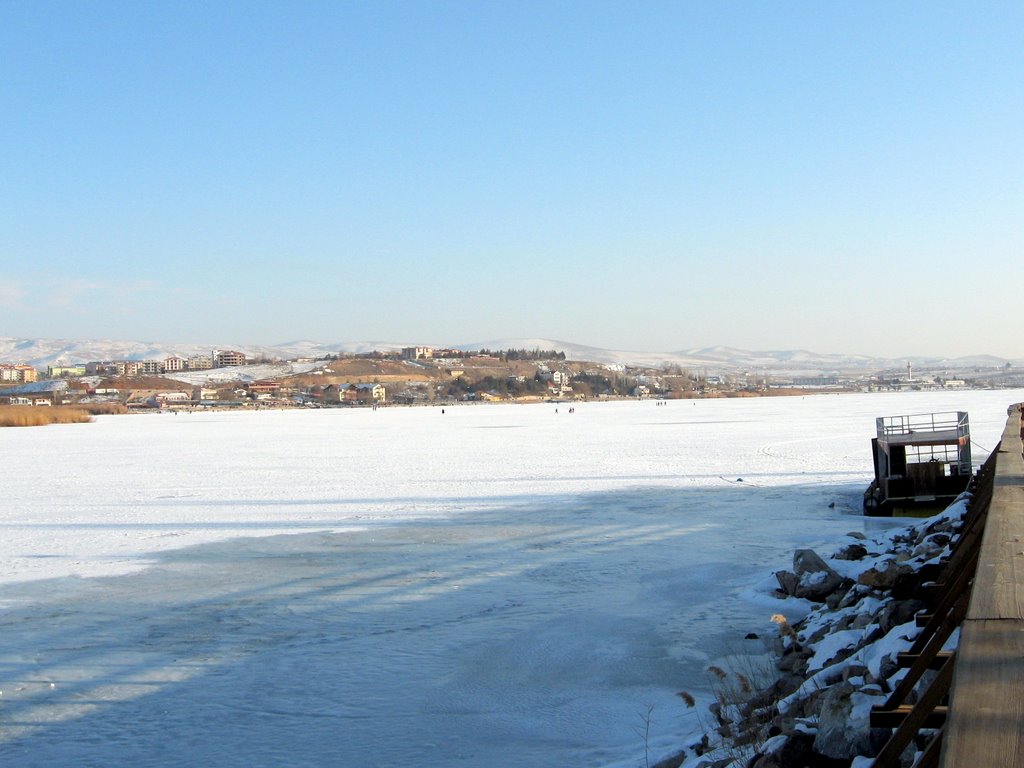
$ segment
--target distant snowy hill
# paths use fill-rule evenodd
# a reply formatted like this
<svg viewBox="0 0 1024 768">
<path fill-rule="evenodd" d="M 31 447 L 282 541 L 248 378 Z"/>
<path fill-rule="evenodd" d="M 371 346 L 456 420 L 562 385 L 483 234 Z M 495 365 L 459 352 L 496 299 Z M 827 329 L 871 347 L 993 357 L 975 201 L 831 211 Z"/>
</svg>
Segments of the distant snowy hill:
<svg viewBox="0 0 1024 768">
<path fill-rule="evenodd" d="M 210 354 L 213 349 L 227 349 L 241 351 L 250 358 L 291 359 L 306 357 L 316 358 L 339 353 L 357 354 L 367 352 L 399 349 L 404 345 L 387 342 L 353 342 L 328 344 L 304 340 L 297 340 L 275 345 L 262 345 L 231 343 L 205 344 L 110 340 L 26 339 L 0 336 L 0 362 L 23 363 L 39 368 L 55 365 L 68 365 L 107 360 L 163 360 L 171 356 L 186 357 L 193 355 Z"/>
<path fill-rule="evenodd" d="M 957 369 L 998 367 L 1010 362 L 1020 365 L 1024 362 L 983 355 L 950 359 L 925 357 L 879 358 L 860 355 L 824 354 L 804 350 L 754 351 L 718 346 L 668 352 L 658 352 L 608 349 L 543 338 L 513 337 L 458 345 L 457 349 L 552 349 L 564 352 L 568 359 L 611 364 L 657 367 L 670 364 L 689 369 L 726 372 L 767 370 L 806 373 L 863 370 L 903 370 L 909 361 L 919 370 L 943 368 Z M 352 354 L 395 350 L 418 343 L 373 341 L 324 343 L 307 340 L 296 340 L 274 345 L 259 345 L 234 343 L 206 344 L 111 340 L 32 339 L 0 337 L 0 362 L 29 364 L 38 368 L 106 360 L 162 360 L 168 357 L 208 354 L 214 349 L 235 349 L 252 358 L 282 359 L 317 358 L 340 353 Z"/>
<path fill-rule="evenodd" d="M 939 358 L 919 356 L 891 358 L 809 352 L 804 350 L 770 351 L 753 351 L 721 346 L 700 348 L 671 352 L 652 352 L 606 349 L 541 338 L 503 338 L 457 347 L 466 350 L 485 348 L 492 349 L 553 349 L 564 352 L 569 359 L 594 361 L 603 363 L 658 367 L 668 364 L 674 364 L 689 369 L 707 369 L 711 371 L 749 371 L 770 370 L 797 373 L 811 373 L 829 371 L 904 369 L 909 361 L 918 369 L 935 368 L 962 369 L 976 367 L 990 368 L 1004 365 L 1010 361 L 999 357 L 981 355 L 958 358 Z M 1015 361 L 1019 366 L 1023 361 Z"/>
<path fill-rule="evenodd" d="M 494 349 L 522 348 L 529 349 L 553 349 L 564 352 L 570 360 L 587 360 L 609 364 L 659 367 L 669 364 L 689 369 L 709 369 L 726 371 L 788 368 L 795 367 L 802 369 L 836 368 L 836 360 L 849 358 L 841 356 L 821 355 L 814 356 L 809 353 L 793 353 L 753 352 L 720 346 L 671 352 L 656 352 L 629 350 L 612 350 L 569 343 L 556 340 L 532 338 L 507 338 L 481 343 L 461 346 L 462 349 L 475 349 L 483 347 Z M 798 361 L 794 359 L 794 365 L 787 364 L 789 357 L 798 354 L 803 355 Z"/>
</svg>

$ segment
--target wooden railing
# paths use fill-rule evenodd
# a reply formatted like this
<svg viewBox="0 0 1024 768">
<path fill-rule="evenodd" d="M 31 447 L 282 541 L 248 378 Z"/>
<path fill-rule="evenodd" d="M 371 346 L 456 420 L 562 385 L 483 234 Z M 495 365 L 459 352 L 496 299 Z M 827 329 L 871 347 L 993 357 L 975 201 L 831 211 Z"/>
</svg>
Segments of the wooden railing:
<svg viewBox="0 0 1024 768">
<path fill-rule="evenodd" d="M 962 626 L 950 701 L 950 715 L 940 764 L 943 768 L 997 766 L 1024 766 L 1024 453 L 1021 405 L 1013 406 L 998 450 L 989 511 L 967 614 Z"/>
<path fill-rule="evenodd" d="M 896 729 L 873 763 L 876 768 L 893 768 L 913 741 L 921 753 L 914 768 L 1006 768 L 1024 768 L 1024 455 L 1022 405 L 1012 406 L 1001 443 L 982 468 L 974 485 L 974 499 L 953 553 L 923 595 L 930 608 L 917 619 L 923 629 L 911 649 L 898 660 L 910 669 L 886 702 L 872 712 L 872 727 Z M 961 632 L 957 652 L 942 650 L 957 627 Z M 935 671 L 929 682 L 925 672 Z"/>
</svg>

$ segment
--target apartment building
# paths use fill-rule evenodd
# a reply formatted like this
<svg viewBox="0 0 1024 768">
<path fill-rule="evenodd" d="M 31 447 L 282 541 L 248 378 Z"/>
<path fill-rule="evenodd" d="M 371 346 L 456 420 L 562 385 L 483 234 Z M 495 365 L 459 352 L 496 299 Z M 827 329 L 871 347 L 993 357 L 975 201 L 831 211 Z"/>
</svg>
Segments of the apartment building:
<svg viewBox="0 0 1024 768">
<path fill-rule="evenodd" d="M 214 350 L 213 355 L 214 368 L 237 366 L 242 366 L 246 364 L 246 358 L 245 354 L 237 351 L 229 350 Z"/>
<path fill-rule="evenodd" d="M 32 366 L 4 364 L 0 366 L 0 382 L 17 383 L 30 383 L 38 380 L 38 373 Z"/>
<path fill-rule="evenodd" d="M 430 359 L 434 357 L 434 350 L 430 347 L 406 347 L 401 350 L 402 357 L 407 360 Z"/>
</svg>

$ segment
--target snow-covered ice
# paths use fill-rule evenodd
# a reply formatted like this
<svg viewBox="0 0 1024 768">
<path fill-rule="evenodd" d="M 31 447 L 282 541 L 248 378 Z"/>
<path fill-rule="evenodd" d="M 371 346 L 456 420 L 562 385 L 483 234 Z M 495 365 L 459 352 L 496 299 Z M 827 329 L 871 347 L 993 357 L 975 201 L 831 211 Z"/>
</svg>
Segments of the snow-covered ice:
<svg viewBox="0 0 1024 768">
<path fill-rule="evenodd" d="M 671 750 L 695 723 L 675 691 L 707 692 L 707 663 L 743 645 L 746 632 L 773 633 L 765 575 L 790 565 L 794 547 L 833 547 L 849 529 L 876 532 L 893 523 L 860 517 L 860 497 L 871 475 L 870 441 L 876 416 L 968 409 L 978 460 L 999 440 L 1008 404 L 1024 399 L 1020 390 L 635 403 L 511 406 L 193 414 L 101 417 L 93 424 L 0 430 L 3 471 L 0 554 L 0 758 L 5 765 L 432 766 L 640 765 Z"/>
</svg>

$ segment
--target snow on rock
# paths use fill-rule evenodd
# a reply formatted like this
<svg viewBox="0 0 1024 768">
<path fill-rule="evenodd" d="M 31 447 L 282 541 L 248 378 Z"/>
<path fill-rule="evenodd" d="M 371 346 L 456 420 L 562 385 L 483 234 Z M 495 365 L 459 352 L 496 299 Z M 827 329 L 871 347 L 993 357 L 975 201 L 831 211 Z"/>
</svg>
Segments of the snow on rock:
<svg viewBox="0 0 1024 768">
<path fill-rule="evenodd" d="M 814 741 L 814 750 L 821 755 L 836 759 L 846 759 L 860 754 L 873 753 L 884 744 L 884 737 L 879 739 L 880 734 L 873 733 L 868 723 L 871 705 L 884 703 L 885 697 L 879 694 L 872 695 L 859 692 L 850 679 L 829 687 L 821 696 L 819 729 Z"/>
<path fill-rule="evenodd" d="M 814 648 L 815 653 L 808 661 L 808 670 L 821 670 L 831 661 L 838 656 L 841 651 L 856 647 L 864 635 L 864 630 L 839 630 L 825 636 Z"/>
<path fill-rule="evenodd" d="M 794 572 L 781 571 L 775 574 L 781 589 L 787 595 L 805 599 L 815 602 L 820 602 L 835 591 L 843 583 L 843 577 L 826 563 L 817 553 L 808 549 L 800 549 L 794 555 Z"/>
<path fill-rule="evenodd" d="M 896 665 L 897 654 L 910 648 L 919 631 L 913 616 L 925 605 L 914 597 L 920 584 L 930 578 L 928 568 L 950 553 L 971 497 L 965 493 L 943 512 L 902 527 L 890 529 L 871 540 L 859 534 L 826 559 L 807 549 L 795 552 L 793 572 L 777 571 L 775 596 L 785 604 L 791 601 L 811 602 L 814 607 L 792 626 L 786 619 L 784 607 L 773 618 L 780 630 L 776 643 L 778 677 L 768 686 L 729 706 L 711 705 L 709 723 L 714 726 L 699 745 L 691 745 L 685 768 L 715 768 L 735 762 L 750 768 L 772 768 L 808 764 L 866 766 L 888 738 L 889 730 L 869 728 L 871 707 L 883 703 L 907 672 Z M 959 635 L 955 632 L 946 647 L 954 649 Z"/>
</svg>

